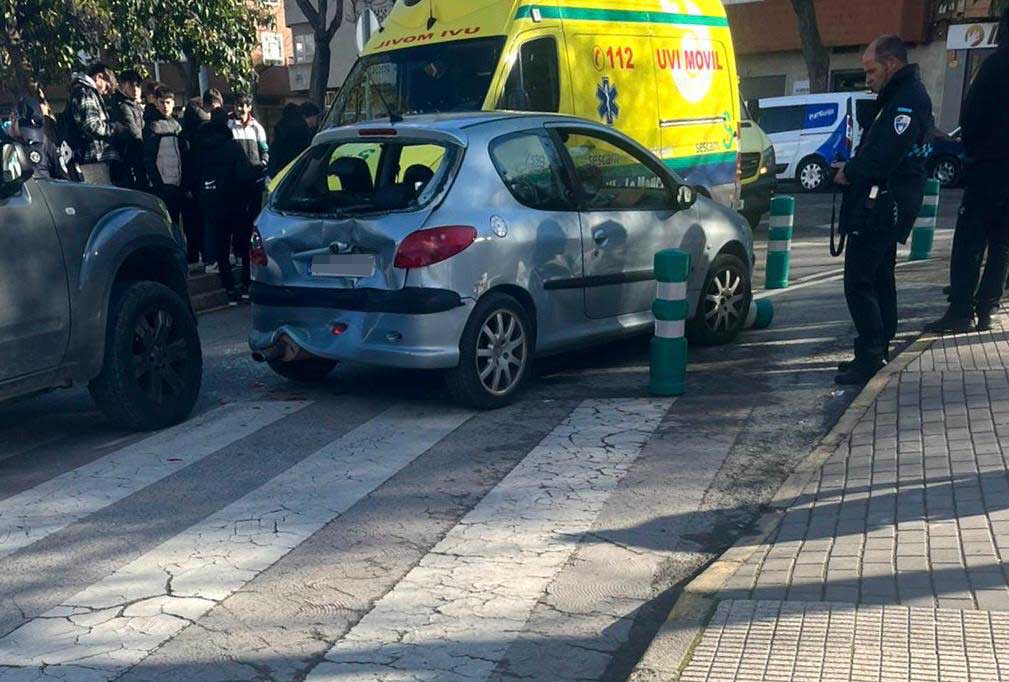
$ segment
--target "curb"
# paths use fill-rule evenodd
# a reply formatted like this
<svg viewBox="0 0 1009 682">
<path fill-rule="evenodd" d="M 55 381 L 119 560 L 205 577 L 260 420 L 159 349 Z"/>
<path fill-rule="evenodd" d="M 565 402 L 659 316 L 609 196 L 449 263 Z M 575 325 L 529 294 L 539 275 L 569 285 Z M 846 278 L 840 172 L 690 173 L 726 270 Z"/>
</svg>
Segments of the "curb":
<svg viewBox="0 0 1009 682">
<path fill-rule="evenodd" d="M 768 505 L 772 510 L 760 516 L 753 531 L 742 537 L 682 589 L 666 621 L 661 627 L 629 678 L 633 682 L 648 682 L 652 680 L 677 680 L 717 604 L 716 594 L 730 577 L 750 558 L 775 530 L 784 514 L 830 457 L 844 442 L 890 381 L 942 337 L 925 333 L 915 340 L 869 382 L 841 416 L 836 424 L 784 482 Z"/>
</svg>

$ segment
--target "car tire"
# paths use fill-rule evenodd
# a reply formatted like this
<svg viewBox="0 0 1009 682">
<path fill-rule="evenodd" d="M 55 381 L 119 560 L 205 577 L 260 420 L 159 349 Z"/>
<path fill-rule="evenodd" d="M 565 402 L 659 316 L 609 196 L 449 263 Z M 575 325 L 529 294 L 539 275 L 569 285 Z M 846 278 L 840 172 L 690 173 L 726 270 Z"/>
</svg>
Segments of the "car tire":
<svg viewBox="0 0 1009 682">
<path fill-rule="evenodd" d="M 942 188 L 951 188 L 956 187 L 959 182 L 962 171 L 962 163 L 957 159 L 952 157 L 944 156 L 935 159 L 931 162 L 929 170 L 931 178 L 938 180 Z"/>
<path fill-rule="evenodd" d="M 116 425 L 135 431 L 152 431 L 175 425 L 189 416 L 199 396 L 203 365 L 201 345 L 193 312 L 179 295 L 164 285 L 154 282 L 126 282 L 114 286 L 110 302 L 102 371 L 89 385 L 90 393 L 100 410 Z"/>
<path fill-rule="evenodd" d="M 798 166 L 796 173 L 796 180 L 803 191 L 811 193 L 820 191 L 827 186 L 831 178 L 829 168 L 821 158 L 814 156 L 805 158 Z"/>
<path fill-rule="evenodd" d="M 701 345 L 710 346 L 723 345 L 734 341 L 743 330 L 752 300 L 752 289 L 749 269 L 741 259 L 734 255 L 722 253 L 714 260 L 707 274 L 694 318 L 688 323 L 687 330 L 690 340 Z"/>
<path fill-rule="evenodd" d="M 530 372 L 533 348 L 532 326 L 524 308 L 513 297 L 492 291 L 479 300 L 466 325 L 460 341 L 460 365 L 446 374 L 447 387 L 453 399 L 464 405 L 483 410 L 496 409 L 510 404 L 519 394 Z"/>
<path fill-rule="evenodd" d="M 312 358 L 287 362 L 279 360 L 269 360 L 268 365 L 276 373 L 285 379 L 304 384 L 313 384 L 322 383 L 337 366 L 337 361 L 320 358 Z"/>
</svg>

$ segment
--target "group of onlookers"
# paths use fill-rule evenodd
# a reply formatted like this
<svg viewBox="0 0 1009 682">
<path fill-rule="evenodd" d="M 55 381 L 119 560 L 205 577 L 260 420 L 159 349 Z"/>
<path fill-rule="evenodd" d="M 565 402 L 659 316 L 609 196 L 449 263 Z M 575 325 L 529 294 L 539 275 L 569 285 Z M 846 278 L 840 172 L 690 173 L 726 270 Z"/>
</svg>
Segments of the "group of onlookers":
<svg viewBox="0 0 1009 682">
<path fill-rule="evenodd" d="M 134 69 L 118 73 L 98 62 L 72 76 L 66 109 L 55 117 L 37 97 L 20 97 L 4 134 L 27 146 L 37 176 L 113 185 L 153 193 L 163 201 L 172 220 L 185 234 L 190 267 L 218 273 L 232 303 L 247 297 L 250 280 L 249 243 L 267 179 L 284 168 L 311 143 L 321 112 L 314 104 L 288 104 L 275 130 L 274 150 L 268 144 L 266 131 L 253 115 L 253 99 L 247 94 L 236 95 L 231 113 L 227 111 L 221 91 L 212 88 L 178 108 L 174 92 L 160 82 L 145 81 Z M 232 254 L 241 265 L 241 280 L 236 284 L 232 271 Z"/>
</svg>

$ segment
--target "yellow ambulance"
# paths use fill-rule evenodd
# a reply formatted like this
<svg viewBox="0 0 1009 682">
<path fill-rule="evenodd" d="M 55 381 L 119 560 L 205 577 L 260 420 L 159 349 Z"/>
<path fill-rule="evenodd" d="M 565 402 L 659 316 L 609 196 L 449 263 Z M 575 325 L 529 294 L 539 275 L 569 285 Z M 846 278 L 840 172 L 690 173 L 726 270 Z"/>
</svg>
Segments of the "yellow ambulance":
<svg viewBox="0 0 1009 682">
<path fill-rule="evenodd" d="M 739 191 L 737 164 L 739 107 L 735 58 L 727 19 L 720 0 L 409 0 L 398 0 L 381 29 L 372 35 L 329 112 L 325 125 L 338 126 L 394 115 L 485 110 L 517 110 L 571 114 L 606 123 L 630 135 L 649 148 L 691 184 L 703 186 L 714 198 L 736 208 Z"/>
</svg>

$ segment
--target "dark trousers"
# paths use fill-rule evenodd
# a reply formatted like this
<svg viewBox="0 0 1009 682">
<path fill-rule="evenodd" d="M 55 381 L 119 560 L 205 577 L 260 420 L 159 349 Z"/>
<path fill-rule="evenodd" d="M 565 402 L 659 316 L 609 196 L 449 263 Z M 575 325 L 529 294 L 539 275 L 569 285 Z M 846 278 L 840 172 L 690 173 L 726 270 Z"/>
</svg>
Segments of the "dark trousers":
<svg viewBox="0 0 1009 682">
<path fill-rule="evenodd" d="M 1009 197 L 1003 192 L 981 186 L 968 186 L 965 191 L 953 243 L 950 274 L 951 288 L 951 313 L 962 318 L 970 317 L 975 309 L 987 312 L 997 307 L 1003 294 L 1009 268 Z M 982 276 L 981 265 L 987 248 L 988 255 Z"/>
<path fill-rule="evenodd" d="M 204 228 L 203 244 L 205 249 L 205 262 L 217 263 L 222 287 L 228 292 L 236 289 L 230 259 L 233 229 L 235 223 L 234 206 L 219 192 L 202 192 L 199 198 Z"/>
<path fill-rule="evenodd" d="M 153 193 L 164 202 L 168 210 L 172 223 L 176 226 L 180 225 L 180 221 L 182 202 L 182 192 L 179 187 L 172 185 L 162 185 L 154 188 Z"/>
<path fill-rule="evenodd" d="M 204 240 L 205 228 L 203 214 L 198 198 L 192 193 L 183 197 L 181 212 L 183 227 L 187 243 L 187 258 L 189 263 L 198 263 L 202 259 L 204 263 L 212 262 L 212 257 L 208 250 L 204 248 Z"/>
<path fill-rule="evenodd" d="M 844 286 L 846 301 L 858 335 L 854 347 L 856 360 L 866 362 L 877 362 L 883 358 L 891 341 L 896 335 L 898 321 L 895 271 L 897 244 L 890 230 L 849 234 L 845 259 Z"/>
<path fill-rule="evenodd" d="M 258 183 L 251 186 L 247 186 L 238 194 L 237 219 L 233 234 L 233 246 L 234 252 L 241 262 L 241 281 L 243 286 L 248 287 L 251 282 L 250 245 L 255 222 L 262 208 L 263 192 L 261 187 Z"/>
</svg>

